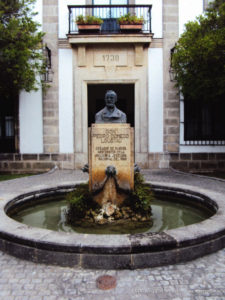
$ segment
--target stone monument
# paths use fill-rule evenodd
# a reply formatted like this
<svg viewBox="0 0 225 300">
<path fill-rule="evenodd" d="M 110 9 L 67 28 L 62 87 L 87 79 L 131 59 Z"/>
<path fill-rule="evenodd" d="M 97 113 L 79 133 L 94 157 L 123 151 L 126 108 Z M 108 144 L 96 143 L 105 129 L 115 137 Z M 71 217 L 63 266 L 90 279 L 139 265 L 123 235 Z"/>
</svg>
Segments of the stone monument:
<svg viewBox="0 0 225 300">
<path fill-rule="evenodd" d="M 128 192 L 134 188 L 134 160 L 133 129 L 126 122 L 126 114 L 119 110 L 116 106 L 117 96 L 114 91 L 111 90 L 106 92 L 105 99 L 106 106 L 99 112 L 95 116 L 96 123 L 92 125 L 89 131 L 89 189 L 97 195 L 93 199 L 101 205 L 101 206 L 108 205 L 120 206 L 126 197 Z"/>
</svg>

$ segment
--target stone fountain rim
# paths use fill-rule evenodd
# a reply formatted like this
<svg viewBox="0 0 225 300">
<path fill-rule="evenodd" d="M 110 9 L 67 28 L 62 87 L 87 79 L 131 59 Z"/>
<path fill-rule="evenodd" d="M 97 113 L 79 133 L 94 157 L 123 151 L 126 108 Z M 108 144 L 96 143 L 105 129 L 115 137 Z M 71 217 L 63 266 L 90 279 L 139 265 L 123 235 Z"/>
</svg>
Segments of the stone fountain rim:
<svg viewBox="0 0 225 300">
<path fill-rule="evenodd" d="M 113 235 L 102 235 L 71 233 L 64 233 L 43 229 L 31 227 L 17 222 L 6 215 L 7 208 L 14 201 L 23 201 L 23 199 L 29 199 L 35 195 L 38 197 L 44 193 L 54 193 L 74 188 L 78 184 L 86 181 L 76 181 L 76 184 L 65 184 L 58 186 L 41 185 L 39 188 L 35 187 L 31 188 L 23 193 L 13 193 L 4 200 L 0 200 L 0 249 L 15 256 L 37 262 L 55 264 L 63 266 L 81 266 L 85 268 L 96 268 L 111 269 L 136 268 L 151 267 L 185 261 L 210 253 L 214 252 L 224 247 L 225 243 L 225 195 L 222 193 L 199 188 L 194 186 L 177 184 L 170 184 L 154 182 L 145 182 L 152 185 L 156 189 L 168 190 L 187 193 L 199 197 L 200 201 L 209 203 L 217 211 L 211 218 L 199 223 L 165 231 L 160 233 L 152 233 Z"/>
</svg>

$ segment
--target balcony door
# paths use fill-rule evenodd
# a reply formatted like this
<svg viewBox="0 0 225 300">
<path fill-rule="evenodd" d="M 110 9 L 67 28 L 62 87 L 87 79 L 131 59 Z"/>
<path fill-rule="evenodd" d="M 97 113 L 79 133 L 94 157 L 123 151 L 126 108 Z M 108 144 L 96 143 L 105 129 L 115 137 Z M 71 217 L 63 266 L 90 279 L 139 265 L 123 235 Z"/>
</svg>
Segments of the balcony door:
<svg viewBox="0 0 225 300">
<path fill-rule="evenodd" d="M 100 16 L 104 19 L 111 18 L 118 18 L 122 15 L 127 12 L 127 8 L 107 7 L 109 8 L 104 8 L 101 12 L 102 15 Z M 93 5 L 107 5 L 109 6 L 114 5 L 128 5 L 129 3 L 129 1 L 127 0 L 93 0 Z M 97 12 L 97 7 L 95 11 Z"/>
<path fill-rule="evenodd" d="M 93 5 L 106 5 L 110 6 L 108 7 L 102 7 L 94 8 L 93 15 L 100 17 L 105 21 L 102 25 L 102 32 L 106 31 L 107 32 L 118 32 L 119 30 L 119 26 L 117 23 L 117 18 L 118 18 L 122 15 L 126 14 L 128 12 L 128 8 L 126 7 L 118 7 L 114 6 L 115 5 L 128 5 L 130 1 L 126 0 L 93 0 Z M 110 7 L 111 5 L 112 5 L 114 7 Z"/>
</svg>

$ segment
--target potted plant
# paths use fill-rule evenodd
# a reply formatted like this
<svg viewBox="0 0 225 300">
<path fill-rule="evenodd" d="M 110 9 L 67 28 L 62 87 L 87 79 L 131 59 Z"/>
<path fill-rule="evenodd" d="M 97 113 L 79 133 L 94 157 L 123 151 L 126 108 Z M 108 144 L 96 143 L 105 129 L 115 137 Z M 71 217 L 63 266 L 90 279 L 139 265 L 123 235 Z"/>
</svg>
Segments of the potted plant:
<svg viewBox="0 0 225 300">
<path fill-rule="evenodd" d="M 135 16 L 137 15 L 132 15 L 129 13 L 128 13 L 118 18 L 118 22 L 121 30 L 136 30 L 140 31 L 142 28 L 143 23 L 144 25 L 144 20 L 143 16 L 139 17 Z"/>
<path fill-rule="evenodd" d="M 100 18 L 94 16 L 86 15 L 88 16 L 78 15 L 76 19 L 76 24 L 78 25 L 78 29 L 81 30 L 100 30 L 101 25 L 103 22 L 104 21 Z"/>
</svg>

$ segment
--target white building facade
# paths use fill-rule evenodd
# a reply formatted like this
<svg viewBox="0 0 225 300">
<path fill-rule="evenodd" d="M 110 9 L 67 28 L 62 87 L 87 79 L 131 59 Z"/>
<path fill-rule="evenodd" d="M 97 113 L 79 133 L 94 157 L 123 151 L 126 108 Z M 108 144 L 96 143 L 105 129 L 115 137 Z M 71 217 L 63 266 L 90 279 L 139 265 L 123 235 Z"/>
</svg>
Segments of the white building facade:
<svg viewBox="0 0 225 300">
<path fill-rule="evenodd" d="M 53 80 L 50 87 L 44 95 L 41 91 L 29 93 L 21 92 L 19 102 L 16 128 L 11 134 L 16 144 L 8 151 L 0 149 L 0 171 L 29 172 L 38 172 L 48 170 L 56 165 L 62 169 L 74 169 L 81 168 L 88 160 L 88 129 L 94 121 L 95 113 L 104 106 L 104 95 L 107 89 L 114 89 L 118 96 L 118 107 L 127 114 L 128 122 L 134 127 L 135 137 L 135 162 L 143 168 L 166 168 L 170 167 L 193 170 L 225 168 L 225 144 L 222 138 L 214 139 L 212 134 L 209 140 L 204 140 L 200 134 L 190 140 L 186 133 L 187 117 L 184 113 L 184 102 L 170 78 L 170 60 L 171 50 L 184 30 L 184 24 L 204 12 L 207 2 L 202 0 L 64 0 L 37 0 L 36 9 L 39 13 L 37 17 L 42 26 L 42 30 L 46 33 L 44 41 L 51 53 L 51 61 L 50 70 L 53 74 Z M 146 22 L 141 31 L 120 30 L 115 19 L 127 12 L 134 13 L 138 16 L 144 16 Z M 78 14 L 89 15 L 99 15 L 104 21 L 100 31 L 79 31 L 74 20 Z"/>
</svg>

